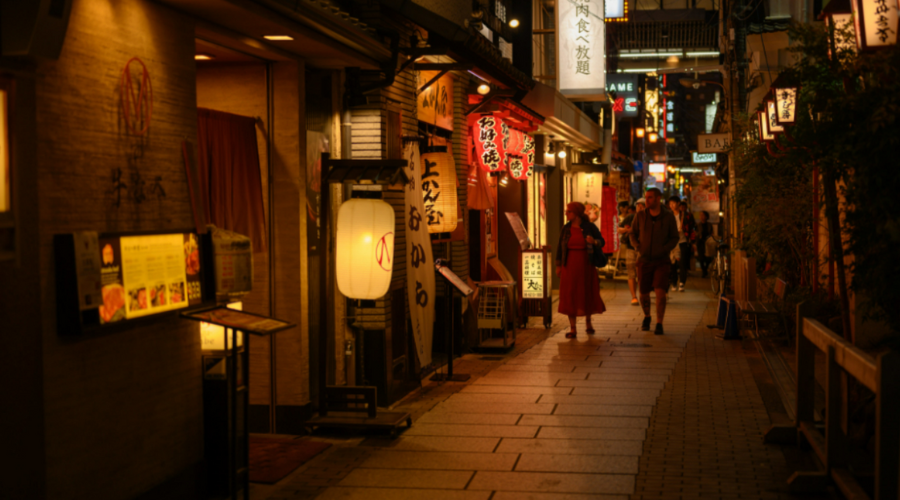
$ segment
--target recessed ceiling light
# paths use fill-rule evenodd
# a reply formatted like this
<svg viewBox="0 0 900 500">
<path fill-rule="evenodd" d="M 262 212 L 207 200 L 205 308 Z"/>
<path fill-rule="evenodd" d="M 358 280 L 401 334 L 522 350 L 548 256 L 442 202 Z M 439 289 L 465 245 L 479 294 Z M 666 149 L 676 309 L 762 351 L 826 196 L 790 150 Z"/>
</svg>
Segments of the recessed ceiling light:
<svg viewBox="0 0 900 500">
<path fill-rule="evenodd" d="M 195 60 L 200 61 L 206 61 L 210 60 L 215 59 L 215 56 L 208 54 L 195 54 Z"/>
<path fill-rule="evenodd" d="M 482 95 L 485 95 L 489 93 L 491 89 L 489 85 L 485 83 L 481 83 L 477 88 L 477 92 Z"/>
<path fill-rule="evenodd" d="M 511 21 L 510 19 L 509 26 L 512 28 L 517 28 L 520 24 L 519 20 L 517 19 L 512 19 Z"/>
<path fill-rule="evenodd" d="M 264 38 L 271 41 L 291 41 L 295 39 L 291 36 L 285 35 L 265 35 Z"/>
</svg>

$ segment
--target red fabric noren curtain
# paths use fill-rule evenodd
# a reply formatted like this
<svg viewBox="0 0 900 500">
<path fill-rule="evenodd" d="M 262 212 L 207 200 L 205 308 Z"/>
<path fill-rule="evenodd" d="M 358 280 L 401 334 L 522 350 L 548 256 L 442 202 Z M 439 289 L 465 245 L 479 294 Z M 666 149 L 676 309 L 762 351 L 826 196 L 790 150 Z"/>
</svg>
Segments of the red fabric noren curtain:
<svg viewBox="0 0 900 500">
<path fill-rule="evenodd" d="M 207 221 L 221 228 L 251 237 L 254 252 L 266 251 L 267 245 L 260 167 L 255 119 L 198 107 L 198 163 L 201 188 L 208 203 L 205 208 Z"/>
</svg>

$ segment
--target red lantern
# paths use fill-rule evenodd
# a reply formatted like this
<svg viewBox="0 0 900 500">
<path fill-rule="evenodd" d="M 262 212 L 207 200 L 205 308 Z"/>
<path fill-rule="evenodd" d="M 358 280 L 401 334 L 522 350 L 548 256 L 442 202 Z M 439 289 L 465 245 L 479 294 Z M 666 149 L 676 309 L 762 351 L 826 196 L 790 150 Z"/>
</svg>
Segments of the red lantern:
<svg viewBox="0 0 900 500">
<path fill-rule="evenodd" d="M 478 115 L 473 126 L 473 135 L 477 156 L 477 162 L 482 169 L 488 172 L 498 172 L 505 164 L 505 142 L 507 146 L 509 141 L 508 128 L 502 119 L 491 113 Z"/>
<path fill-rule="evenodd" d="M 521 131 L 515 130 L 510 131 L 511 138 L 506 156 L 507 157 L 509 173 L 515 180 L 524 180 L 528 178 L 529 173 L 526 167 L 526 155 L 524 152 L 525 146 L 524 135 Z"/>
</svg>

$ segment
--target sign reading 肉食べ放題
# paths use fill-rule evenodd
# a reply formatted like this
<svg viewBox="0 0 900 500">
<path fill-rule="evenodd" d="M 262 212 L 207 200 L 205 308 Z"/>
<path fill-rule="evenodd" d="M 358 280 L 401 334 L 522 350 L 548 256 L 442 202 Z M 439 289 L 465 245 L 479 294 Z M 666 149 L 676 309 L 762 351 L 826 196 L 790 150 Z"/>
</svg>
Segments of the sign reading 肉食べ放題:
<svg viewBox="0 0 900 500">
<path fill-rule="evenodd" d="M 575 0 L 558 3 L 558 20 L 557 33 L 559 42 L 558 47 L 558 88 L 562 94 L 573 100 L 605 100 L 606 89 L 605 80 L 605 26 L 604 22 L 605 8 L 602 0 Z"/>
<path fill-rule="evenodd" d="M 539 251 L 527 251 L 522 253 L 522 274 L 521 278 L 522 286 L 522 299 L 538 299 L 545 298 L 544 283 L 544 265 L 543 252 Z"/>
</svg>

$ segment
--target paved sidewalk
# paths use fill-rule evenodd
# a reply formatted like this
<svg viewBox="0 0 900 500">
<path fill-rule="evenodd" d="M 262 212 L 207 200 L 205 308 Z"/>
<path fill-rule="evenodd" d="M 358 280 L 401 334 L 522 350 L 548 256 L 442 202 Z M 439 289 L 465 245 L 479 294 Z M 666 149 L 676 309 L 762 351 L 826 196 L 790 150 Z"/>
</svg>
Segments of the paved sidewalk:
<svg viewBox="0 0 900 500">
<path fill-rule="evenodd" d="M 595 336 L 586 336 L 582 321 L 578 340 L 565 339 L 566 319 L 557 315 L 547 338 L 531 347 L 488 367 L 478 366 L 477 357 L 469 355 L 458 368 L 461 373 L 468 362 L 478 372 L 468 384 L 449 383 L 427 387 L 407 405 L 418 416 L 412 428 L 395 440 L 372 438 L 322 456 L 290 476 L 269 498 L 353 498 L 508 499 L 512 498 L 625 499 L 633 493 L 652 411 L 694 330 L 701 321 L 709 299 L 699 289 L 676 294 L 667 311 L 665 337 L 640 331 L 641 309 L 630 305 L 630 297 L 624 284 L 606 281 L 603 296 L 609 311 L 594 320 Z M 346 468 L 337 458 L 359 464 Z"/>
</svg>

